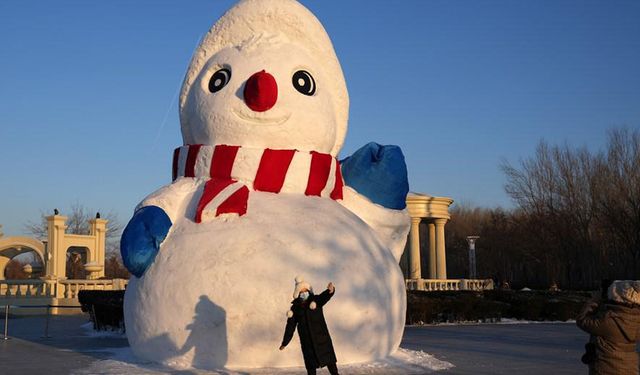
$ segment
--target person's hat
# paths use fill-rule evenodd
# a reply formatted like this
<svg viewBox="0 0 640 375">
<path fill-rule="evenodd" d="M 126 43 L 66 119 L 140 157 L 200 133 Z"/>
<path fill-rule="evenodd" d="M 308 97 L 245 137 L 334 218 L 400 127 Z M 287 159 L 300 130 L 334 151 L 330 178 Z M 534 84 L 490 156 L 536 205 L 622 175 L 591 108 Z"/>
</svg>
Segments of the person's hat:
<svg viewBox="0 0 640 375">
<path fill-rule="evenodd" d="M 293 294 L 294 299 L 298 298 L 301 291 L 301 290 L 305 288 L 311 291 L 312 289 L 311 285 L 307 282 L 300 276 L 296 276 L 295 281 L 295 286 Z"/>
<path fill-rule="evenodd" d="M 640 305 L 640 281 L 628 280 L 616 280 L 610 285 L 608 292 L 608 298 L 613 301 L 620 303 Z"/>
</svg>

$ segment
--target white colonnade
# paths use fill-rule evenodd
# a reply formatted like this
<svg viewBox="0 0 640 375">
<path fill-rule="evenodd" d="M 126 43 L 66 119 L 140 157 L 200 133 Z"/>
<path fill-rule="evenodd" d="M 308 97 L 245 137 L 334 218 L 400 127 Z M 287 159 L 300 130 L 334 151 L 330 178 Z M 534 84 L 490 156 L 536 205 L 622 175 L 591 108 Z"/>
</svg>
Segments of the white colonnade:
<svg viewBox="0 0 640 375">
<path fill-rule="evenodd" d="M 453 202 L 452 198 L 442 197 L 435 197 L 423 194 L 415 193 L 410 193 L 407 197 L 407 209 L 411 218 L 411 228 L 409 237 L 408 268 L 408 273 L 409 279 L 415 280 L 422 279 L 420 239 L 420 224 L 423 220 L 427 223 L 428 227 L 429 248 L 428 249 L 428 262 L 429 266 L 428 273 L 428 279 L 436 279 L 443 280 L 447 279 L 446 260 L 445 229 L 445 225 L 450 218 L 449 207 Z"/>
</svg>

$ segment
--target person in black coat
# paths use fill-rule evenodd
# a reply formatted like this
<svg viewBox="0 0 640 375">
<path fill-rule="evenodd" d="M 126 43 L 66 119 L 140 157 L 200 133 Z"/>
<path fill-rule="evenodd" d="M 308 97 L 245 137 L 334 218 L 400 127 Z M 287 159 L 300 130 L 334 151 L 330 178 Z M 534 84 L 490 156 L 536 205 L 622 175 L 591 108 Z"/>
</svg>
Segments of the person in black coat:
<svg viewBox="0 0 640 375">
<path fill-rule="evenodd" d="M 318 295 L 313 294 L 313 288 L 301 278 L 297 276 L 292 305 L 287 315 L 288 317 L 280 350 L 284 349 L 290 342 L 297 327 L 300 342 L 307 373 L 311 375 L 316 374 L 316 369 L 326 366 L 332 375 L 338 375 L 337 361 L 329 331 L 327 327 L 323 313 L 323 306 L 331 299 L 335 292 L 335 288 L 332 283 L 329 283 L 326 290 Z"/>
</svg>

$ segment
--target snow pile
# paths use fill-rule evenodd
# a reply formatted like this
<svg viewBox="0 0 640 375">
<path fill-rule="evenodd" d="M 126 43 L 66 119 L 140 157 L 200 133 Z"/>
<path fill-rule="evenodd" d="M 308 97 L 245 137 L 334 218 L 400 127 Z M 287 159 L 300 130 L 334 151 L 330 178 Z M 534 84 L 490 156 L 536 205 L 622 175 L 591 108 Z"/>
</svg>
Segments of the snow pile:
<svg viewBox="0 0 640 375">
<path fill-rule="evenodd" d="M 404 349 L 400 349 L 389 358 L 372 363 L 364 364 L 342 365 L 338 363 L 340 373 L 344 375 L 401 375 L 422 374 L 449 369 L 455 366 L 451 363 L 440 360 L 429 354 L 422 351 L 416 351 Z M 103 350 L 114 354 L 112 359 L 96 361 L 89 367 L 76 371 L 72 375 L 95 374 L 115 375 L 126 374 L 155 375 L 176 373 L 174 370 L 149 362 L 143 361 L 134 356 L 130 348 L 114 348 Z M 305 372 L 303 367 L 287 368 L 245 369 L 209 371 L 196 369 L 190 369 L 189 374 L 216 375 L 265 375 L 269 374 L 278 375 L 297 375 Z M 318 371 L 319 373 L 326 372 L 326 369 Z"/>
<path fill-rule="evenodd" d="M 126 336 L 125 332 L 121 330 L 114 330 L 96 331 L 93 327 L 93 322 L 89 322 L 81 325 L 81 329 L 85 332 L 86 336 L 98 338 L 125 338 Z"/>
<path fill-rule="evenodd" d="M 463 326 L 486 325 L 507 325 L 530 324 L 574 324 L 577 322 L 574 320 L 560 321 L 561 320 L 545 321 L 522 320 L 510 318 L 501 318 L 501 321 L 469 321 L 447 322 L 443 322 L 426 324 L 422 323 L 407 325 L 407 327 L 422 327 L 429 326 L 427 327 L 440 326 Z"/>
<path fill-rule="evenodd" d="M 495 324 L 503 324 L 507 325 L 512 324 L 576 324 L 575 320 L 560 321 L 554 320 L 556 321 L 539 321 L 523 320 L 508 318 L 502 318 L 500 322 L 496 322 Z"/>
</svg>

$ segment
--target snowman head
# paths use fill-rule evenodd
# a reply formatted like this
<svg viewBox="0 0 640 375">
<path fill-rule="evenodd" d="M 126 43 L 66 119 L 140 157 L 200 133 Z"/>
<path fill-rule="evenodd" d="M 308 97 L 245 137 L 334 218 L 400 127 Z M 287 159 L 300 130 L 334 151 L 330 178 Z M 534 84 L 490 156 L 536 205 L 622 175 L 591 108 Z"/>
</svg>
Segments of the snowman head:
<svg viewBox="0 0 640 375">
<path fill-rule="evenodd" d="M 227 144 L 258 148 L 310 150 L 337 155 L 343 143 L 347 128 L 349 99 L 342 71 L 329 37 L 323 27 L 313 14 L 295 0 L 243 0 L 224 14 L 209 31 L 197 48 L 187 71 L 180 95 L 180 119 L 184 144 Z"/>
</svg>

